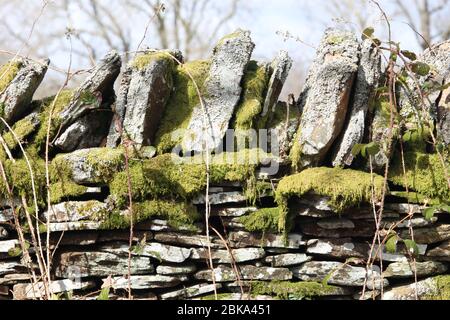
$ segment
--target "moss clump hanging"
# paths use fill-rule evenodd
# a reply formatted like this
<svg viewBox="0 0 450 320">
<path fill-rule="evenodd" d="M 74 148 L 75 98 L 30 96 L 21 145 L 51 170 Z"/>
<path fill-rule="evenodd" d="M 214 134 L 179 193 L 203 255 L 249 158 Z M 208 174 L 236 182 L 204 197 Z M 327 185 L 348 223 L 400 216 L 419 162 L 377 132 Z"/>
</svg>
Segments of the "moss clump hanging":
<svg viewBox="0 0 450 320">
<path fill-rule="evenodd" d="M 240 217 L 239 221 L 243 224 L 246 230 L 252 232 L 276 232 L 278 229 L 279 215 L 280 211 L 277 207 L 275 208 L 264 208 L 251 213 L 248 215 Z"/>
<path fill-rule="evenodd" d="M 329 197 L 329 204 L 339 213 L 350 207 L 357 206 L 363 202 L 370 202 L 372 198 L 372 186 L 376 200 L 381 198 L 384 184 L 383 177 L 363 172 L 349 169 L 320 167 L 307 169 L 300 173 L 283 178 L 278 185 L 276 192 L 276 200 L 280 208 L 279 223 L 279 231 L 286 232 L 286 224 L 288 212 L 288 201 L 292 196 L 300 197 L 310 192 L 313 192 L 319 195 Z"/>
<path fill-rule="evenodd" d="M 396 154 L 392 163 L 389 173 L 389 180 L 395 184 L 411 190 L 414 190 L 430 198 L 435 198 L 445 202 L 450 202 L 450 192 L 443 166 L 438 154 L 428 154 L 421 152 L 412 150 L 408 150 L 404 154 L 406 177 L 404 173 L 400 154 Z M 446 163 L 448 172 L 450 172 L 450 163 L 447 159 Z M 444 160 L 449 158 L 444 156 Z"/>
<path fill-rule="evenodd" d="M 197 85 L 201 94 L 204 94 L 203 89 L 204 83 L 210 68 L 210 61 L 202 60 L 185 63 L 174 68 L 173 78 L 174 80 L 174 90 L 164 111 L 161 122 L 155 137 L 155 144 L 157 148 L 157 153 L 162 154 L 171 151 L 181 140 L 181 136 L 176 136 L 176 130 L 181 129 L 185 129 L 188 127 L 193 109 L 200 104 L 200 98 L 194 83 L 194 80 Z"/>
</svg>

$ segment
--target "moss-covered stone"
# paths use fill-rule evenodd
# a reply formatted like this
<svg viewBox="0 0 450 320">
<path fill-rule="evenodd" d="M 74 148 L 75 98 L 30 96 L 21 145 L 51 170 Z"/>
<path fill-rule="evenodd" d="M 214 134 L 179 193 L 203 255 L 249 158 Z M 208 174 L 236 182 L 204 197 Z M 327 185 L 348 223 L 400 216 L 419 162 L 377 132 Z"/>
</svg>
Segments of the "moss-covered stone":
<svg viewBox="0 0 450 320">
<path fill-rule="evenodd" d="M 428 154 L 416 151 L 406 151 L 404 154 L 406 176 L 404 175 L 402 162 L 400 154 L 396 154 L 391 164 L 391 168 L 389 174 L 389 180 L 395 184 L 418 192 L 428 197 L 442 200 L 448 202 L 450 198 L 450 191 L 442 164 L 437 154 Z M 450 163 L 447 159 L 446 163 L 448 172 L 450 172 Z"/>
<path fill-rule="evenodd" d="M 280 210 L 276 207 L 277 208 L 264 208 L 251 213 L 248 215 L 240 217 L 240 221 L 244 226 L 247 231 L 254 232 L 275 232 L 278 230 L 278 226 Z"/>
<path fill-rule="evenodd" d="M 7 88 L 13 79 L 15 78 L 19 71 L 22 65 L 19 61 L 11 61 L 7 63 L 0 67 L 0 93 L 7 89 Z"/>
<path fill-rule="evenodd" d="M 39 123 L 37 120 L 30 116 L 17 122 L 13 125 L 12 130 L 14 131 L 14 135 L 9 131 L 4 134 L 3 138 L 8 148 L 12 151 L 17 148 L 18 144 L 17 138 L 22 144 L 25 139 L 35 132 Z"/>
<path fill-rule="evenodd" d="M 131 62 L 131 66 L 139 70 L 143 70 L 144 69 L 154 61 L 158 60 L 165 59 L 173 63 L 173 58 L 172 58 L 170 53 L 165 51 L 158 51 L 156 52 L 150 52 L 143 54 L 139 55 Z"/>
<path fill-rule="evenodd" d="M 380 198 L 382 194 L 384 183 L 384 179 L 380 176 L 367 173 L 349 169 L 319 167 L 321 168 L 315 168 L 307 169 L 298 174 L 293 175 L 283 178 L 278 185 L 276 192 L 276 200 L 280 208 L 279 230 L 285 232 L 288 212 L 288 199 L 294 196 L 299 197 L 311 192 L 330 198 L 329 203 L 338 213 L 350 207 L 357 206 L 363 202 L 370 202 L 372 197 L 372 187 L 376 199 Z"/>
<path fill-rule="evenodd" d="M 315 282 L 253 282 L 251 293 L 254 295 L 271 295 L 283 300 L 298 300 L 311 299 L 317 297 L 331 295 L 340 289 L 337 287 Z"/>
<path fill-rule="evenodd" d="M 161 154 L 171 151 L 181 140 L 183 136 L 176 136 L 176 130 L 182 129 L 186 129 L 189 124 L 193 109 L 200 103 L 200 98 L 194 83 L 196 83 L 201 93 L 203 94 L 203 86 L 209 70 L 210 65 L 210 61 L 202 60 L 185 63 L 182 66 L 178 65 L 175 69 L 173 76 L 174 82 L 174 90 L 166 107 L 160 125 L 156 134 L 155 140 L 158 153 Z"/>
<path fill-rule="evenodd" d="M 256 61 L 252 61 L 248 64 L 242 84 L 243 91 L 241 100 L 236 108 L 236 114 L 234 124 L 234 128 L 237 130 L 241 130 L 258 129 L 259 127 L 264 128 L 265 126 L 263 119 L 257 117 L 262 111 L 264 102 L 265 94 L 270 76 L 268 68 L 264 65 L 259 65 Z"/>
</svg>

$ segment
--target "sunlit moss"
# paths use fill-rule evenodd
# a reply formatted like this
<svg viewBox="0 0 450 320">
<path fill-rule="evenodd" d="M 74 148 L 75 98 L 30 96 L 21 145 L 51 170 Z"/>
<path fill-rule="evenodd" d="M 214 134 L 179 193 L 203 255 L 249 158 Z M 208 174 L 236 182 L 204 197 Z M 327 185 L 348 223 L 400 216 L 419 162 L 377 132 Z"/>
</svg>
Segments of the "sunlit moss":
<svg viewBox="0 0 450 320">
<path fill-rule="evenodd" d="M 285 281 L 281 282 L 275 281 L 270 282 L 252 282 L 252 289 L 251 291 L 252 295 L 266 295 L 275 296 L 280 299 L 285 300 L 299 300 L 310 299 L 322 296 L 332 295 L 334 293 L 339 291 L 339 287 L 336 287 L 315 282 L 289 282 Z"/>
<path fill-rule="evenodd" d="M 22 65 L 19 61 L 10 61 L 2 66 L 1 68 L 0 66 L 0 93 L 1 93 L 5 90 L 6 90 L 10 83 L 11 83 L 18 73 Z"/>
</svg>

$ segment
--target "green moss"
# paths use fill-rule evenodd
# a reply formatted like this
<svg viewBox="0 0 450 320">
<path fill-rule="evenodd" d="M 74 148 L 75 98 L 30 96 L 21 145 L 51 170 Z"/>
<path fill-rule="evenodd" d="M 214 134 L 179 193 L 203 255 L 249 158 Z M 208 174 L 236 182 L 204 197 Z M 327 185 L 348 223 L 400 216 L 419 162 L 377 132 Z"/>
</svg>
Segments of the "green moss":
<svg viewBox="0 0 450 320">
<path fill-rule="evenodd" d="M 396 154 L 392 162 L 389 174 L 389 180 L 395 184 L 406 188 L 406 185 L 410 190 L 414 190 L 428 197 L 439 199 L 443 201 L 449 201 L 450 197 L 450 193 L 442 164 L 437 154 L 426 154 L 421 152 L 411 151 L 406 151 L 404 155 L 406 174 L 406 178 L 403 172 L 403 168 L 400 154 Z M 447 159 L 446 165 L 449 172 L 450 172 L 450 163 Z"/>
<path fill-rule="evenodd" d="M 322 296 L 331 295 L 339 289 L 336 287 L 315 282 L 282 282 L 274 281 L 272 282 L 252 282 L 252 289 L 251 293 L 254 295 L 268 295 L 275 296 L 280 299 L 285 300 L 299 300 L 310 299 Z"/>
<path fill-rule="evenodd" d="M 257 116 L 261 113 L 263 108 L 265 95 L 270 75 L 266 66 L 262 65 L 263 66 L 258 65 L 256 61 L 252 61 L 248 64 L 242 84 L 243 91 L 241 100 L 236 108 L 236 116 L 234 124 L 234 128 L 238 130 L 248 130 L 254 128 L 257 121 L 258 121 Z"/>
<path fill-rule="evenodd" d="M 280 208 L 279 230 L 285 232 L 288 212 L 288 199 L 294 196 L 301 197 L 309 192 L 313 192 L 319 195 L 329 197 L 329 204 L 339 213 L 350 207 L 357 206 L 362 202 L 370 202 L 372 193 L 372 178 L 371 174 L 350 169 L 332 168 L 321 167 L 307 169 L 298 174 L 293 175 L 283 178 L 278 185 L 276 192 L 276 200 Z M 384 179 L 380 176 L 374 174 L 374 194 L 378 200 L 381 196 L 384 183 Z"/>
<path fill-rule="evenodd" d="M 73 198 L 82 196 L 88 189 L 86 186 L 82 186 L 69 181 L 58 181 L 60 182 L 52 183 L 50 187 L 51 203 L 58 203 L 69 200 Z"/>
<path fill-rule="evenodd" d="M 151 200 L 133 204 L 133 219 L 134 223 L 138 223 L 150 219 L 148 218 L 157 217 L 167 219 L 169 225 L 176 229 L 182 227 L 189 227 L 200 217 L 195 206 L 183 202 L 179 202 L 160 200 Z M 130 226 L 130 217 L 127 213 L 130 211 L 119 211 L 115 210 L 111 212 L 103 212 L 95 218 L 102 221 L 101 228 L 106 230 L 119 229 L 124 229 Z"/>
<path fill-rule="evenodd" d="M 279 215 L 280 211 L 279 208 L 264 208 L 251 213 L 249 215 L 240 217 L 239 220 L 244 226 L 247 231 L 254 232 L 276 232 L 278 229 Z"/>
<path fill-rule="evenodd" d="M 216 45 L 215 49 L 216 49 L 222 46 L 226 43 L 226 41 L 240 36 L 244 31 L 240 29 L 239 29 L 234 32 L 226 35 L 220 39 Z"/>
<path fill-rule="evenodd" d="M 291 162 L 293 170 L 298 171 L 300 161 L 302 153 L 302 145 L 300 144 L 301 130 L 301 126 L 299 126 L 295 135 L 294 135 L 292 147 L 289 153 L 289 158 Z"/>
<path fill-rule="evenodd" d="M 210 65 L 210 61 L 197 61 L 189 62 L 175 68 L 173 77 L 174 81 L 174 90 L 164 111 L 160 126 L 156 134 L 155 143 L 159 154 L 169 152 L 181 141 L 181 137 L 173 136 L 177 129 L 185 129 L 188 127 L 193 109 L 200 104 L 200 99 L 194 83 L 194 80 L 197 85 L 202 95 L 204 83 L 209 71 Z"/>
<path fill-rule="evenodd" d="M 432 279 L 434 280 L 436 285 L 437 291 L 435 294 L 430 295 L 426 295 L 423 299 L 424 300 L 450 300 L 450 275 L 441 275 L 443 276 L 438 276 Z"/>
<path fill-rule="evenodd" d="M 12 128 L 17 138 L 23 143 L 25 139 L 35 132 L 39 123 L 31 118 L 27 117 L 17 122 L 16 122 Z M 5 142 L 9 149 L 12 151 L 18 146 L 18 142 L 14 136 L 11 132 L 6 132 L 3 136 Z"/>
<path fill-rule="evenodd" d="M 20 62 L 16 61 L 10 61 L 2 66 L 1 68 L 0 66 L 0 93 L 1 93 L 5 90 L 6 90 L 10 83 L 11 83 L 18 73 L 22 65 Z"/>
<path fill-rule="evenodd" d="M 391 190 L 390 195 L 401 198 L 405 199 L 410 203 L 419 204 L 423 205 L 424 204 L 430 205 L 432 206 L 442 204 L 442 201 L 438 199 L 431 198 L 419 193 L 410 191 L 411 192 L 401 191 L 392 191 Z"/>
<path fill-rule="evenodd" d="M 143 70 L 144 69 L 154 61 L 161 60 L 166 60 L 173 64 L 173 59 L 170 54 L 169 52 L 160 51 L 158 52 L 150 52 L 137 56 L 131 63 L 132 67 L 133 67 L 139 70 Z"/>
<path fill-rule="evenodd" d="M 296 119 L 300 118 L 300 112 L 298 107 L 296 106 L 288 106 L 286 103 L 278 102 L 275 108 L 274 112 L 270 113 L 270 117 L 267 123 L 267 128 L 274 128 L 281 124 L 282 123 L 286 123 L 287 120 Z"/>
<path fill-rule="evenodd" d="M 327 43 L 331 45 L 337 45 L 343 43 L 345 39 L 346 38 L 342 36 L 332 35 L 326 38 Z"/>
<path fill-rule="evenodd" d="M 221 294 L 217 294 L 217 298 L 216 300 L 216 295 L 214 294 L 209 295 L 201 297 L 200 300 L 208 301 L 221 300 L 229 300 L 232 298 L 232 294 L 230 293 L 219 293 Z"/>
<path fill-rule="evenodd" d="M 49 117 L 53 106 L 52 119 L 50 130 L 50 141 L 54 138 L 58 131 L 61 123 L 62 119 L 59 118 L 58 114 L 63 111 L 66 106 L 70 103 L 73 97 L 74 92 L 71 90 L 62 90 L 58 97 L 57 96 L 46 98 L 41 102 L 40 127 L 34 139 L 33 143 L 36 149 L 39 151 L 45 146 L 47 134 Z"/>
</svg>

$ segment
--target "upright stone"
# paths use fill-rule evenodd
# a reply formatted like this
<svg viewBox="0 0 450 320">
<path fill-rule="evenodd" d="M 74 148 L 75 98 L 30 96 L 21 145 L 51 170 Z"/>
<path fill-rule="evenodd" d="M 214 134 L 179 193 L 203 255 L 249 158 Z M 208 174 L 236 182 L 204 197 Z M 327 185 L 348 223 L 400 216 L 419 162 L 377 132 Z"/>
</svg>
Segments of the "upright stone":
<svg viewBox="0 0 450 320">
<path fill-rule="evenodd" d="M 333 166 L 350 166 L 354 158 L 352 154 L 352 150 L 355 144 L 361 143 L 364 135 L 366 118 L 369 109 L 369 105 L 374 96 L 375 92 L 382 74 L 381 67 L 381 55 L 377 47 L 374 46 L 372 40 L 366 40 L 362 43 L 361 50 L 361 57 L 355 82 L 355 87 L 354 92 L 350 106 L 348 121 L 344 130 L 343 135 L 339 138 L 334 151 Z"/>
<path fill-rule="evenodd" d="M 172 72 L 174 67 L 174 61 L 169 52 L 163 51 L 158 51 L 154 52 L 149 52 L 136 57 L 130 64 L 128 68 L 131 68 L 131 75 L 126 75 L 123 82 L 118 103 L 116 109 L 119 114 L 112 126 L 119 126 L 121 114 L 124 114 L 123 125 L 124 134 L 136 144 L 139 146 L 147 146 L 152 144 L 155 134 L 171 93 L 173 86 Z M 110 135 L 110 140 L 117 139 Z"/>
<path fill-rule="evenodd" d="M 8 123 L 12 124 L 26 114 L 35 92 L 42 81 L 47 71 L 50 61 L 48 60 L 41 63 L 25 59 L 21 59 L 16 61 L 12 61 L 0 68 L 0 113 Z"/>
<path fill-rule="evenodd" d="M 450 146 L 450 87 L 445 89 L 442 93 L 441 97 L 438 104 L 437 114 L 438 118 L 437 132 L 439 137 L 446 146 Z M 450 83 L 450 75 L 444 82 L 446 83 Z"/>
<path fill-rule="evenodd" d="M 185 151 L 204 151 L 206 147 L 210 150 L 217 148 L 221 143 L 240 98 L 242 90 L 241 83 L 245 69 L 250 59 L 254 46 L 248 31 L 239 30 L 234 33 L 226 36 L 216 46 L 213 53 L 210 70 L 204 85 L 205 90 L 203 98 L 203 105 L 199 104 L 194 108 L 188 128 L 187 134 L 184 138 L 182 144 Z"/>
<path fill-rule="evenodd" d="M 341 132 L 344 126 L 354 79 L 358 68 L 359 45 L 356 36 L 350 32 L 332 29 L 327 29 L 318 50 L 318 54 L 310 70 L 303 90 L 299 98 L 299 104 L 302 112 L 302 116 L 295 143 L 292 153 L 294 164 L 300 168 L 321 165 L 331 147 Z"/>
</svg>

